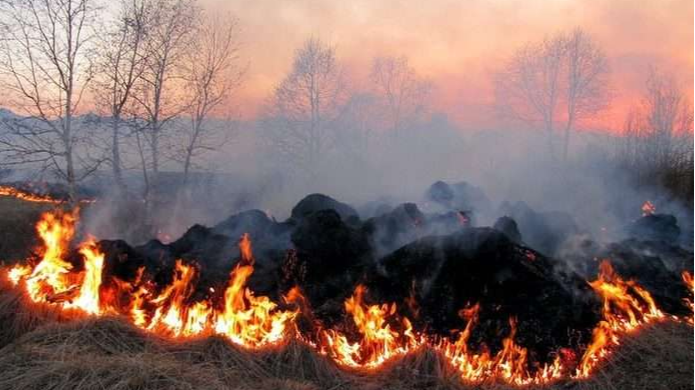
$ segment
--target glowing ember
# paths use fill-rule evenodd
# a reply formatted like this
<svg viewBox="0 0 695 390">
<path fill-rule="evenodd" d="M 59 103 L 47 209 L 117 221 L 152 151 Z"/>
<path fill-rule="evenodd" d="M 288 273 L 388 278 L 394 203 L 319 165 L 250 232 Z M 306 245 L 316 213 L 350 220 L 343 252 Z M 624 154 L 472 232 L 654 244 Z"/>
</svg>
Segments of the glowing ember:
<svg viewBox="0 0 695 390">
<path fill-rule="evenodd" d="M 396 304 L 368 305 L 364 304 L 365 287 L 359 284 L 353 294 L 345 303 L 345 309 L 352 317 L 361 339 L 354 343 L 350 343 L 345 335 L 335 330 L 325 330 L 322 335 L 326 341 L 322 352 L 330 356 L 339 363 L 346 366 L 371 368 L 376 367 L 395 356 L 402 355 L 422 345 L 422 341 L 414 336 L 410 321 L 404 317 L 400 322 L 403 330 L 400 332 L 392 328 L 391 322 L 397 322 L 396 309 Z"/>
<path fill-rule="evenodd" d="M 144 268 L 139 268 L 135 279 L 126 283 L 111 275 L 107 286 L 102 283 L 105 257 L 93 238 L 77 246 L 82 268 L 66 258 L 75 230 L 77 210 L 72 213 L 55 212 L 44 214 L 36 227 L 43 244 L 40 262 L 17 265 L 8 270 L 7 275 L 12 285 L 23 288 L 33 302 L 55 305 L 69 311 L 70 315 L 122 315 L 142 329 L 171 337 L 190 337 L 218 334 L 245 348 L 260 348 L 282 342 L 291 336 L 305 341 L 309 338 L 297 333 L 295 323 L 299 310 L 282 310 L 268 297 L 255 295 L 246 285 L 254 270 L 254 260 L 250 236 L 244 234 L 239 243 L 240 259 L 231 271 L 229 281 L 223 295 L 210 288 L 207 298 L 192 300 L 199 272 L 195 263 L 176 260 L 170 284 L 158 287 L 144 276 Z M 365 304 L 366 288 L 360 284 L 345 302 L 345 310 L 351 316 L 354 333 L 350 334 L 334 329 L 322 329 L 321 324 L 315 323 L 317 341 L 307 343 L 342 366 L 364 369 L 376 369 L 389 360 L 406 354 L 426 345 L 440 352 L 459 373 L 462 380 L 472 383 L 499 381 L 515 385 L 543 384 L 569 377 L 579 379 L 588 377 L 599 364 L 619 343 L 621 336 L 651 322 L 665 318 L 648 292 L 632 281 L 624 280 L 617 275 L 608 261 L 602 261 L 598 278 L 589 284 L 602 299 L 602 319 L 593 331 L 592 339 L 578 363 L 573 359 L 562 360 L 561 356 L 577 355 L 575 351 L 561 350 L 551 362 L 544 365 L 529 360 L 529 351 L 516 343 L 517 321 L 509 318 L 509 334 L 502 341 L 502 348 L 493 354 L 484 345 L 476 349 L 469 346 L 470 336 L 479 320 L 480 305 L 476 304 L 461 310 L 460 314 L 466 324 L 455 339 L 435 338 L 414 331 L 409 319 L 398 315 L 396 304 Z M 308 303 L 298 288 L 294 288 L 284 297 L 285 301 L 309 313 Z M 693 292 L 693 276 L 685 271 L 682 279 Z M 411 312 L 417 313 L 414 286 L 410 298 Z M 686 301 L 692 309 L 692 297 Z"/>
<path fill-rule="evenodd" d="M 653 203 L 648 200 L 643 203 L 643 204 L 641 208 L 642 214 L 642 216 L 647 216 L 656 213 L 656 208 Z"/>
</svg>

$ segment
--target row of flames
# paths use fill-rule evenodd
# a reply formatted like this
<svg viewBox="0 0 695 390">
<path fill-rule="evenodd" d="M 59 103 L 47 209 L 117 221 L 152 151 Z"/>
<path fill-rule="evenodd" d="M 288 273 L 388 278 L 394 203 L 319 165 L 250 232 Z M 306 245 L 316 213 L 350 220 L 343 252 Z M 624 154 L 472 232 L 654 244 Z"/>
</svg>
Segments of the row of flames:
<svg viewBox="0 0 695 390">
<path fill-rule="evenodd" d="M 66 200 L 59 199 L 46 195 L 42 195 L 36 194 L 32 192 L 26 191 L 10 186 L 0 186 L 0 196 L 5 196 L 14 198 L 30 202 L 38 203 L 59 204 L 66 203 Z M 80 199 L 79 202 L 82 203 L 93 203 L 96 201 L 93 199 Z"/>
<path fill-rule="evenodd" d="M 426 345 L 439 351 L 459 372 L 463 380 L 474 383 L 492 379 L 518 385 L 547 383 L 563 378 L 579 379 L 588 377 L 597 366 L 620 342 L 620 337 L 648 323 L 667 318 L 656 305 L 649 293 L 634 282 L 621 279 L 606 260 L 601 263 L 599 277 L 589 284 L 603 300 L 602 319 L 593 331 L 592 340 L 579 360 L 569 361 L 561 354 L 551 363 L 540 367 L 529 361 L 527 349 L 515 343 L 516 319 L 510 319 L 511 332 L 502 342 L 502 349 L 496 353 L 476 351 L 469 347 L 468 340 L 478 320 L 479 304 L 464 308 L 460 313 L 466 324 L 455 339 L 435 338 L 416 332 L 407 318 L 398 316 L 396 304 L 369 305 L 365 303 L 366 288 L 359 285 L 344 305 L 361 337 L 352 343 L 346 334 L 336 329 L 322 329 L 310 340 L 299 332 L 295 322 L 301 309 L 283 310 L 267 296 L 257 296 L 245 285 L 254 270 L 254 260 L 249 236 L 244 234 L 239 243 L 241 258 L 232 271 L 224 294 L 214 303 L 211 297 L 190 303 L 199 269 L 193 265 L 176 261 L 172 282 L 162 289 L 157 290 L 152 282 L 143 277 L 143 269 L 139 270 L 136 280 L 127 282 L 114 278 L 114 283 L 101 284 L 105 258 L 92 237 L 78 246 L 85 265 L 79 272 L 65 259 L 73 234 L 78 213 L 45 213 L 36 226 L 44 245 L 41 260 L 33 264 L 17 265 L 7 271 L 8 278 L 16 288 L 22 288 L 33 302 L 58 306 L 70 317 L 115 315 L 126 316 L 131 323 L 142 329 L 169 337 L 185 338 L 216 334 L 224 336 L 235 344 L 252 349 L 281 344 L 293 336 L 299 338 L 342 366 L 363 369 L 375 369 L 394 357 L 402 356 Z M 294 288 L 284 299 L 289 305 L 303 298 L 298 288 Z M 691 273 L 683 272 L 683 279 L 692 292 L 693 280 Z M 686 301 L 692 309 L 692 297 Z"/>
<path fill-rule="evenodd" d="M 39 195 L 29 192 L 17 189 L 17 188 L 9 186 L 0 186 L 0 196 L 14 197 L 15 198 L 26 201 L 40 203 L 48 203 L 57 204 L 63 201 L 46 196 Z"/>
</svg>

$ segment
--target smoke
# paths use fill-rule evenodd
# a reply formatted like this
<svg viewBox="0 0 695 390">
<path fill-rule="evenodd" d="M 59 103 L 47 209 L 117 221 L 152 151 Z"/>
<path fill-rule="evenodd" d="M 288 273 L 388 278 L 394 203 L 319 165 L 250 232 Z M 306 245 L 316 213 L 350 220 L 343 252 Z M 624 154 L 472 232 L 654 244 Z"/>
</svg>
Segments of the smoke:
<svg viewBox="0 0 695 390">
<path fill-rule="evenodd" d="M 577 234 L 604 242 L 625 238 L 624 227 L 641 216 L 641 205 L 648 200 L 655 204 L 658 213 L 669 213 L 677 216 L 685 246 L 692 247 L 693 218 L 690 206 L 673 199 L 664 188 L 635 186 L 631 181 L 629 173 L 619 168 L 612 158 L 618 137 L 610 134 L 576 133 L 567 162 L 549 157 L 545 136 L 536 131 L 520 129 L 464 131 L 447 121 L 445 116 L 436 113 L 428 119 L 412 123 L 396 137 L 388 132 L 371 134 L 360 150 L 355 151 L 354 138 L 344 138 L 328 151 L 312 177 L 276 160 L 272 150 L 265 149 L 254 122 L 243 125 L 234 141 L 216 153 L 210 154 L 204 163 L 216 169 L 195 174 L 193 184 L 184 191 L 176 184 L 177 172 L 169 172 L 170 180 L 162 192 L 166 197 L 155 207 L 155 230 L 162 241 L 174 240 L 195 223 L 212 226 L 235 213 L 250 209 L 260 209 L 277 220 L 288 219 L 292 207 L 308 193 L 323 193 L 355 207 L 363 219 L 371 217 L 380 204 L 392 208 L 401 203 L 414 201 L 424 213 L 440 213 L 446 210 L 425 198 L 425 190 L 438 179 L 451 183 L 464 181 L 480 188 L 489 199 L 490 207 L 472 211 L 477 226 L 492 226 L 496 219 L 509 213 L 509 206 L 522 201 L 537 213 L 560 212 L 571 216 L 578 229 Z M 128 238 L 138 243 L 150 239 L 133 222 L 144 207 L 135 201 L 106 201 L 91 208 L 86 223 L 92 233 L 101 238 Z M 137 192 L 138 184 L 134 173 L 130 189 Z M 536 232 L 521 232 L 527 236 Z"/>
</svg>

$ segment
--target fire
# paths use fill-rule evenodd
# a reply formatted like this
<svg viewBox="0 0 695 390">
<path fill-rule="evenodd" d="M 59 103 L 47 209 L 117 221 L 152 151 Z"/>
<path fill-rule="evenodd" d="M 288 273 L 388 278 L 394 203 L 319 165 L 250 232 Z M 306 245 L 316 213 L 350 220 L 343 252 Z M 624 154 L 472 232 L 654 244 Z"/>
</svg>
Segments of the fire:
<svg viewBox="0 0 695 390">
<path fill-rule="evenodd" d="M 62 204 L 68 202 L 63 199 L 58 199 L 51 197 L 47 195 L 41 195 L 26 191 L 10 186 L 0 186 L 0 196 L 4 196 L 11 197 L 25 201 L 37 203 Z M 79 202 L 82 203 L 92 203 L 96 201 L 93 199 L 80 199 Z"/>
<path fill-rule="evenodd" d="M 265 296 L 256 297 L 245 285 L 253 272 L 253 257 L 249 235 L 244 235 L 239 244 L 241 259 L 231 273 L 229 285 L 225 291 L 222 304 L 219 309 L 208 300 L 189 302 L 194 289 L 198 270 L 193 264 L 185 264 L 180 260 L 176 261 L 172 283 L 167 286 L 158 294 L 153 294 L 149 286 L 145 283 L 135 292 L 129 315 L 134 324 L 147 330 L 166 334 L 176 337 L 180 336 L 187 337 L 214 334 L 225 336 L 235 343 L 250 348 L 255 348 L 283 341 L 287 335 L 287 328 L 297 313 L 293 311 L 285 311 L 277 310 L 277 305 Z M 153 315 L 148 314 L 154 309 Z"/>
<path fill-rule="evenodd" d="M 71 277 L 72 264 L 63 260 L 74 233 L 75 214 L 71 213 L 56 212 L 43 214 L 37 225 L 37 231 L 44 244 L 45 248 L 41 260 L 26 279 L 27 289 L 30 297 L 36 302 L 52 301 L 54 297 L 74 289 L 76 286 Z"/>
<path fill-rule="evenodd" d="M 90 239 L 81 245 L 79 251 L 84 260 L 84 270 L 80 272 L 75 272 L 73 264 L 65 259 L 70 242 L 74 235 L 74 225 L 78 209 L 71 213 L 56 212 L 43 214 L 37 225 L 37 231 L 44 243 L 44 248 L 41 260 L 33 269 L 28 265 L 15 265 L 9 272 L 9 279 L 15 285 L 24 280 L 29 297 L 35 302 L 46 302 L 57 303 L 67 310 L 76 308 L 88 314 L 100 314 L 100 304 L 99 299 L 104 261 L 104 256 L 97 247 L 94 240 Z"/>
<path fill-rule="evenodd" d="M 465 328 L 459 335 L 457 340 L 453 343 L 448 340 L 442 341 L 438 347 L 450 361 L 459 371 L 462 378 L 465 382 L 479 383 L 490 378 L 497 378 L 505 382 L 517 385 L 540 384 L 549 382 L 561 378 L 564 370 L 559 358 L 554 359 L 553 363 L 544 365 L 534 373 L 529 372 L 528 350 L 516 344 L 514 340 L 516 334 L 517 324 L 516 319 L 510 318 L 509 322 L 511 331 L 509 335 L 502 341 L 503 347 L 495 356 L 485 349 L 477 354 L 469 348 L 468 343 L 471 333 L 479 319 L 480 304 L 461 310 L 460 314 L 467 322 Z"/>
<path fill-rule="evenodd" d="M 653 214 L 656 213 L 656 208 L 652 202 L 648 200 L 643 203 L 643 204 L 641 208 L 642 214 L 642 216 L 648 216 Z"/>
<path fill-rule="evenodd" d="M 691 325 L 693 325 L 694 319 L 692 313 L 694 309 L 694 299 L 693 295 L 695 292 L 695 287 L 694 283 L 693 274 L 687 271 L 683 271 L 681 275 L 684 283 L 690 291 L 691 296 L 683 299 L 684 304 L 690 309 L 691 315 L 685 320 Z"/>
<path fill-rule="evenodd" d="M 83 257 L 84 271 L 76 271 L 73 264 L 65 259 L 70 242 L 73 238 L 77 212 L 69 213 L 45 213 L 37 225 L 37 231 L 44 244 L 43 257 L 33 268 L 29 265 L 17 265 L 9 270 L 8 277 L 14 286 L 23 281 L 28 295 L 34 302 L 55 303 L 66 309 L 76 309 L 86 314 L 97 315 L 114 312 L 126 315 L 137 326 L 146 330 L 178 337 L 187 337 L 214 333 L 222 335 L 234 342 L 245 347 L 258 347 L 282 341 L 287 335 L 288 326 L 294 319 L 296 312 L 277 310 L 277 305 L 265 296 L 256 297 L 246 284 L 254 269 L 251 242 L 248 235 L 244 235 L 239 244 L 241 259 L 230 275 L 230 281 L 219 309 L 208 300 L 190 302 L 198 271 L 194 264 L 186 264 L 180 260 L 176 261 L 172 282 L 157 293 L 150 280 L 142 280 L 143 268 L 139 270 L 136 280 L 130 283 L 119 281 L 114 296 L 123 293 L 128 295 L 129 303 L 123 307 L 113 306 L 117 299 L 111 298 L 108 303 L 100 298 L 107 293 L 102 284 L 102 274 L 104 266 L 104 254 L 100 252 L 93 238 L 79 245 L 79 254 Z"/>
<path fill-rule="evenodd" d="M 232 269 L 224 292 L 209 287 L 204 297 L 195 299 L 199 269 L 195 262 L 176 260 L 170 283 L 159 287 L 145 275 L 144 268 L 139 268 L 134 280 L 122 281 L 112 275 L 104 286 L 105 257 L 92 237 L 78 245 L 76 259 L 69 260 L 71 240 L 75 236 L 76 210 L 70 214 L 58 211 L 44 214 L 37 224 L 37 232 L 44 244 L 39 261 L 13 266 L 7 273 L 9 281 L 18 288 L 23 288 L 33 302 L 55 305 L 69 311 L 70 315 L 122 315 L 142 330 L 172 337 L 194 337 L 218 334 L 243 347 L 256 349 L 278 344 L 293 336 L 306 343 L 341 366 L 362 369 L 378 369 L 386 362 L 425 346 L 435 349 L 457 370 L 463 381 L 475 384 L 493 380 L 515 385 L 544 384 L 564 378 L 587 378 L 620 342 L 621 336 L 651 322 L 665 318 L 649 293 L 633 281 L 621 279 L 607 260 L 600 264 L 598 279 L 588 283 L 602 300 L 602 319 L 593 331 L 592 338 L 578 363 L 573 358 L 571 365 L 560 357 L 576 353 L 561 350 L 551 362 L 541 365 L 531 360 L 529 351 L 516 342 L 517 319 L 509 318 L 509 332 L 503 340 L 499 351 L 493 353 L 486 346 L 472 347 L 469 343 L 483 309 L 478 303 L 465 308 L 459 313 L 466 324 L 455 339 L 437 338 L 415 330 L 407 317 L 399 315 L 396 303 L 369 304 L 365 302 L 367 288 L 360 284 L 343 304 L 354 333 L 336 329 L 323 329 L 318 322 L 314 323 L 316 343 L 298 332 L 296 321 L 300 309 L 310 315 L 308 303 L 298 288 L 292 288 L 284 299 L 285 303 L 299 308 L 295 310 L 282 309 L 268 297 L 257 295 L 246 286 L 255 269 L 251 238 L 245 233 L 239 242 L 240 259 Z M 682 272 L 683 281 L 693 292 L 693 278 L 691 272 Z M 413 285 L 410 304 L 416 305 Z M 687 302 L 692 310 L 692 297 Z"/>
<path fill-rule="evenodd" d="M 575 376 L 579 378 L 586 378 L 600 361 L 610 354 L 610 347 L 619 345 L 620 334 L 632 331 L 643 325 L 665 317 L 663 313 L 657 308 L 650 294 L 633 281 L 625 281 L 616 274 L 610 262 L 603 260 L 599 267 L 599 276 L 597 280 L 589 283 L 594 290 L 603 300 L 602 320 L 593 332 L 592 340 L 586 350 L 576 371 Z"/>
<path fill-rule="evenodd" d="M 253 272 L 253 265 L 254 261 L 251 248 L 251 242 L 248 234 L 244 234 L 239 244 L 241 259 L 230 275 L 230 281 L 224 295 L 224 308 L 222 312 L 216 313 L 214 326 L 216 333 L 225 335 L 238 344 L 256 347 L 279 342 L 284 339 L 288 324 L 293 321 L 297 313 L 293 311 L 279 311 L 275 310 L 278 305 L 265 296 L 256 297 L 252 291 L 244 286 Z"/>
<path fill-rule="evenodd" d="M 99 297 L 102 278 L 102 273 L 104 262 L 104 255 L 98 249 L 94 240 L 90 239 L 87 243 L 83 244 L 79 251 L 84 257 L 85 274 L 77 297 L 72 304 L 90 314 L 100 314 L 100 302 Z"/>
<path fill-rule="evenodd" d="M 43 196 L 20 190 L 16 188 L 9 186 L 0 186 L 0 196 L 5 196 L 12 197 L 23 200 L 31 202 L 44 203 L 50 203 L 54 204 L 63 203 L 63 201 L 46 196 Z"/>
<path fill-rule="evenodd" d="M 346 312 L 352 315 L 353 322 L 362 339 L 354 343 L 349 342 L 347 336 L 336 330 L 326 330 L 321 333 L 326 341 L 322 352 L 330 356 L 340 364 L 353 367 L 375 368 L 395 356 L 403 355 L 417 348 L 422 344 L 422 340 L 414 335 L 410 321 L 404 317 L 400 322 L 403 330 L 399 332 L 391 327 L 396 318 L 396 304 L 367 305 L 363 302 L 366 289 L 363 285 L 358 285 L 353 294 L 345 303 Z"/>
<path fill-rule="evenodd" d="M 32 273 L 32 268 L 28 265 L 17 265 L 9 270 L 8 274 L 8 278 L 12 284 L 12 285 L 17 286 L 21 280 L 27 276 Z"/>
<path fill-rule="evenodd" d="M 149 300 L 149 303 L 156 308 L 154 314 L 146 328 L 149 330 L 155 330 L 159 329 L 169 331 L 173 336 L 188 335 L 192 334 L 189 329 L 184 329 L 184 325 L 187 321 L 188 314 L 186 308 L 186 301 L 193 292 L 193 282 L 196 272 L 194 266 L 185 264 L 180 260 L 176 260 L 174 274 L 172 283 L 164 288 L 162 292 L 157 296 Z"/>
</svg>

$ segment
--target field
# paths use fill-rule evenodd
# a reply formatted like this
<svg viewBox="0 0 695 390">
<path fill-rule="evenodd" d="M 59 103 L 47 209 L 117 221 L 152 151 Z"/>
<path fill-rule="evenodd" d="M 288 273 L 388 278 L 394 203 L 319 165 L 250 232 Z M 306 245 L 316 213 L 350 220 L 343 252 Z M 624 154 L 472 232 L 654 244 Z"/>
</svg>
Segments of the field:
<svg viewBox="0 0 695 390">
<path fill-rule="evenodd" d="M 298 389 L 468 389 L 472 388 L 503 389 L 502 385 L 487 383 L 475 386 L 460 382 L 455 372 L 432 350 L 421 350 L 392 362 L 374 372 L 343 370 L 297 341 L 260 352 L 242 350 L 219 338 L 200 338 L 182 341 L 174 341 L 147 334 L 117 318 L 86 319 L 65 321 L 60 314 L 44 306 L 37 306 L 14 291 L 3 280 L 0 298 L 0 389 Z M 666 389 L 673 390 L 693 388 L 693 328 L 686 325 L 667 322 L 653 325 L 626 338 L 605 365 L 590 380 L 558 383 L 549 387 L 559 389 Z M 35 243 L 34 223 L 38 214 L 48 206 L 0 197 L 0 259 L 13 262 L 26 256 Z"/>
</svg>

